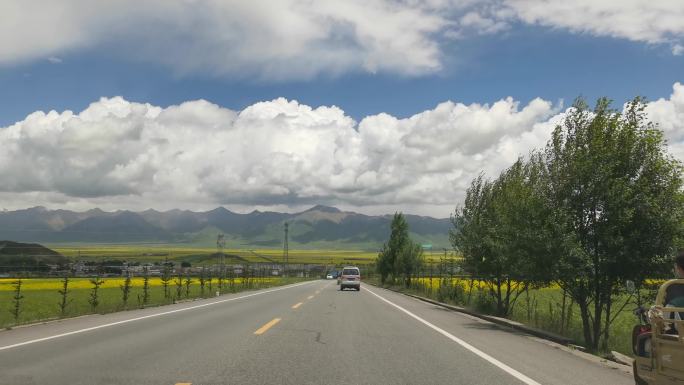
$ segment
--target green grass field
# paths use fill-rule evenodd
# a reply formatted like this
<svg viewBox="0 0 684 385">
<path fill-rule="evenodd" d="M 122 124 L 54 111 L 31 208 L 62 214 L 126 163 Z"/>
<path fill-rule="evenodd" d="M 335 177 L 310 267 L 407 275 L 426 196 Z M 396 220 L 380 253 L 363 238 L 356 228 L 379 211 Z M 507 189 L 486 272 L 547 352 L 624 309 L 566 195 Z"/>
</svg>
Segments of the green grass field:
<svg viewBox="0 0 684 385">
<path fill-rule="evenodd" d="M 0 279 L 0 328 L 59 318 L 61 297 L 57 290 L 61 288 L 60 278 L 22 279 L 22 290 L 21 313 L 17 323 L 11 312 L 13 306 L 13 283 L 16 279 Z M 105 283 L 99 288 L 99 296 L 100 304 L 96 309 L 92 308 L 88 301 L 92 286 L 87 278 L 73 278 L 70 282 L 69 304 L 65 316 L 69 317 L 97 313 L 106 313 L 142 307 L 143 286 L 142 278 L 136 277 L 133 282 L 128 304 L 125 308 L 122 302 L 122 292 L 119 286 L 123 284 L 123 278 L 104 278 Z M 238 278 L 231 280 L 226 279 L 223 290 L 225 293 L 256 289 L 298 282 L 301 278 L 269 277 L 267 278 L 251 278 L 245 281 Z M 159 278 L 150 278 L 149 300 L 146 307 L 162 305 L 172 303 L 176 294 L 176 285 L 172 279 L 169 288 L 172 298 L 166 298 Z M 184 284 L 179 300 L 184 300 L 202 297 L 198 278 L 194 277 L 187 297 Z M 205 287 L 205 297 L 211 296 L 218 288 L 218 280 L 213 279 L 210 291 L 208 282 Z"/>
<path fill-rule="evenodd" d="M 521 296 L 510 318 L 516 321 L 541 329 L 546 330 L 572 338 L 576 342 L 581 345 L 583 340 L 581 320 L 579 307 L 574 305 L 570 308 L 569 323 L 561 328 L 560 309 L 562 301 L 562 290 L 557 288 L 544 288 L 529 291 L 529 302 L 525 296 Z M 631 338 L 632 328 L 638 322 L 632 312 L 636 305 L 630 303 L 616 317 L 611 326 L 608 342 L 609 348 L 630 356 L 632 355 Z M 621 305 L 628 297 L 624 296 L 619 298 L 616 305 Z"/>
<path fill-rule="evenodd" d="M 557 287 L 545 287 L 547 288 L 532 289 L 520 296 L 509 318 L 527 325 L 568 337 L 574 340 L 577 344 L 582 345 L 583 339 L 581 320 L 579 307 L 575 305 L 565 307 L 570 309 L 567 314 L 566 321 L 562 325 L 561 318 L 562 290 Z M 440 282 L 439 278 L 433 278 L 431 287 L 429 278 L 420 278 L 411 289 L 395 286 L 394 289 L 410 292 L 443 302 L 474 309 L 479 312 L 492 314 L 494 310 L 491 303 L 487 304 L 488 295 L 484 293 L 485 287 L 477 282 L 473 286 L 472 293 L 469 293 L 469 280 L 455 280 L 454 284 L 463 287 L 462 295 L 456 299 L 445 297 L 449 295 L 439 291 Z M 616 317 L 612 324 L 608 341 L 609 349 L 631 356 L 632 352 L 631 343 L 631 334 L 633 326 L 637 323 L 636 317 L 631 312 L 637 305 L 630 302 Z M 629 299 L 627 295 L 617 299 L 615 306 L 620 307 L 625 300 Z M 375 276 L 372 280 L 375 284 L 380 284 Z M 570 299 L 566 297 L 566 305 L 570 305 Z"/>
</svg>

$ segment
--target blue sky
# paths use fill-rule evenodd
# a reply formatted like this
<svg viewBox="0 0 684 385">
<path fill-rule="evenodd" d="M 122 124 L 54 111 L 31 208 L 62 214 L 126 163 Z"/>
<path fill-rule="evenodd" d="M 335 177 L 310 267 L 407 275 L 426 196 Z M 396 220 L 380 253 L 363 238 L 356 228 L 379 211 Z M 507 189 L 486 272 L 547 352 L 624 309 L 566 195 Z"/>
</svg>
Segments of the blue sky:
<svg viewBox="0 0 684 385">
<path fill-rule="evenodd" d="M 115 55 L 103 49 L 96 48 L 59 56 L 61 63 L 53 63 L 42 57 L 28 62 L 0 67 L 0 127 L 21 120 L 34 110 L 80 111 L 102 96 L 122 96 L 129 100 L 166 106 L 196 99 L 204 99 L 232 109 L 239 110 L 256 102 L 285 97 L 313 106 L 336 104 L 357 120 L 369 115 L 385 112 L 400 117 L 410 116 L 448 100 L 466 103 L 491 103 L 508 96 L 525 103 L 537 97 L 556 102 L 563 99 L 566 105 L 580 94 L 592 101 L 601 96 L 607 96 L 620 103 L 640 94 L 651 100 L 669 96 L 673 82 L 684 80 L 684 56 L 674 56 L 666 46 L 552 30 L 542 27 L 520 26 L 502 36 L 475 37 L 454 47 L 447 43 L 444 50 L 445 68 L 439 72 L 417 76 L 357 73 L 332 76 L 322 75 L 310 79 L 268 81 L 193 73 L 180 75 L 160 64 Z"/>
<path fill-rule="evenodd" d="M 469 182 L 482 172 L 493 177 L 517 158 L 545 145 L 553 128 L 575 97 L 584 96 L 591 104 L 601 95 L 615 100 L 615 107 L 640 94 L 652 102 L 646 107 L 650 118 L 662 128 L 673 156 L 684 158 L 684 2 L 609 1 L 461 0 L 300 0 L 204 1 L 168 0 L 97 2 L 37 1 L 0 3 L 0 148 L 0 200 L 7 209 L 35 206 L 76 209 L 209 209 L 221 205 L 237 211 L 267 210 L 294 211 L 320 203 L 371 214 L 396 211 L 446 217 L 462 199 Z"/>
</svg>

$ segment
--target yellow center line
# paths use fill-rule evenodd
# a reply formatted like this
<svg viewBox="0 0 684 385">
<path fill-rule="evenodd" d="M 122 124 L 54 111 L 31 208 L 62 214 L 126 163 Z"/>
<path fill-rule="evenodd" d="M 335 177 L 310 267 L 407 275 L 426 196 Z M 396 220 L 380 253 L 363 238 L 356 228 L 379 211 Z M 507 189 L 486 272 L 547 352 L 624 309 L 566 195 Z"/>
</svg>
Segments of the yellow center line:
<svg viewBox="0 0 684 385">
<path fill-rule="evenodd" d="M 304 303 L 300 302 L 292 306 L 292 309 L 296 309 L 302 305 Z"/>
<path fill-rule="evenodd" d="M 282 320 L 279 318 L 275 318 L 264 325 L 253 333 L 256 335 L 260 335 L 264 333 L 269 329 Z"/>
<path fill-rule="evenodd" d="M 309 300 L 310 300 L 314 298 L 314 295 L 312 295 L 307 298 Z"/>
</svg>

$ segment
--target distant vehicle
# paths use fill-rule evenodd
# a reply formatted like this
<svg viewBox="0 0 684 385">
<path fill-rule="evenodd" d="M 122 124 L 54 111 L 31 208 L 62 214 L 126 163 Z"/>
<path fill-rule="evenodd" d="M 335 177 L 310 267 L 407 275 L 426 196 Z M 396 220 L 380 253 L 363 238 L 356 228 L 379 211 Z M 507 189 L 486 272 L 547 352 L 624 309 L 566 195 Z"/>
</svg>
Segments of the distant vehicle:
<svg viewBox="0 0 684 385">
<path fill-rule="evenodd" d="M 334 271 L 334 277 L 337 281 L 337 285 L 340 285 L 342 277 L 342 272 L 340 271 Z"/>
<path fill-rule="evenodd" d="M 682 297 L 680 293 L 684 293 L 684 279 L 668 280 L 662 284 L 658 292 L 655 304 L 648 310 L 639 307 L 635 312 L 641 322 L 633 328 L 632 342 L 634 355 L 633 370 L 636 385 L 677 384 L 684 382 L 684 329 L 684 308 L 682 304 Z"/>
<path fill-rule="evenodd" d="M 333 279 L 333 277 L 332 273 L 328 273 L 326 277 L 326 279 Z"/>
<path fill-rule="evenodd" d="M 343 268 L 340 280 L 340 289 L 341 291 L 347 288 L 353 288 L 360 292 L 360 287 L 361 279 L 359 267 L 349 266 Z"/>
</svg>

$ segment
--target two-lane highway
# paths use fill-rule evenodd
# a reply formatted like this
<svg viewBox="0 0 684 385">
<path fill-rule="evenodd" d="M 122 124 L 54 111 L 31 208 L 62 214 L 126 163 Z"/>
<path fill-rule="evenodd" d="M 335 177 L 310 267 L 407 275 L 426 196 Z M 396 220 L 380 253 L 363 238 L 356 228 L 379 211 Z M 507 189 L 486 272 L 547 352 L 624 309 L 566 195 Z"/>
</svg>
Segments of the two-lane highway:
<svg viewBox="0 0 684 385">
<path fill-rule="evenodd" d="M 633 384 L 629 375 L 568 353 L 520 334 L 391 292 L 366 285 L 359 291 L 340 291 L 333 281 L 314 281 L 299 284 L 156 308 L 99 316 L 91 316 L 0 332 L 0 384 L 368 384 Z"/>
</svg>

